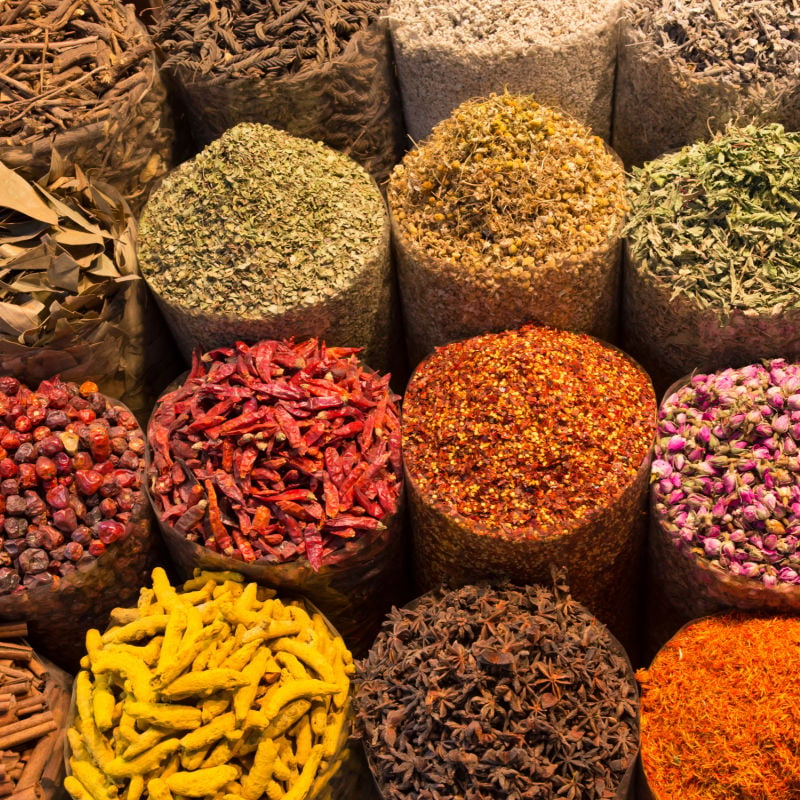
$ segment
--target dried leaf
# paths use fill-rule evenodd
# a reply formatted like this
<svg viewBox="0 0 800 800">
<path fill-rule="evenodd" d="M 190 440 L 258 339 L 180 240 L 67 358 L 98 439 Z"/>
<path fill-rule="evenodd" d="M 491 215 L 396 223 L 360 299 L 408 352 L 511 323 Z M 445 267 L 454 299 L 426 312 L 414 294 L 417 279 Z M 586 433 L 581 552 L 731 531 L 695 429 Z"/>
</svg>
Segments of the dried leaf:
<svg viewBox="0 0 800 800">
<path fill-rule="evenodd" d="M 58 214 L 40 198 L 36 190 L 29 182 L 0 162 L 0 206 L 11 209 L 34 219 L 53 225 L 58 224 Z"/>
<path fill-rule="evenodd" d="M 33 328 L 37 328 L 40 324 L 39 315 L 44 307 L 42 303 L 33 300 L 20 305 L 0 301 L 0 330 L 15 337 Z"/>
</svg>

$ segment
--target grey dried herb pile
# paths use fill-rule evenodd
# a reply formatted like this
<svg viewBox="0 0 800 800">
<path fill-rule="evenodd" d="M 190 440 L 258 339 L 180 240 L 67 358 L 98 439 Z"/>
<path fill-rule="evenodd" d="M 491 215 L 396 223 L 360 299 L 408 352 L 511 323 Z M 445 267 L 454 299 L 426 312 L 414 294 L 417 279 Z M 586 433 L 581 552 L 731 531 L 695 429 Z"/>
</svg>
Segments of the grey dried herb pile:
<svg viewBox="0 0 800 800">
<path fill-rule="evenodd" d="M 695 75 L 714 78 L 742 85 L 761 80 L 767 75 L 800 77 L 800 5 L 794 0 L 687 0 L 634 0 L 628 4 L 626 12 L 629 23 L 637 28 L 670 59 Z"/>
<path fill-rule="evenodd" d="M 338 335 L 352 321 L 355 326 L 361 312 L 372 320 L 382 299 L 375 294 L 388 272 L 388 214 L 377 186 L 364 169 L 349 158 L 321 144 L 292 136 L 263 124 L 243 123 L 233 128 L 167 176 L 149 200 L 140 220 L 140 262 L 143 275 L 166 306 L 202 320 L 191 333 L 205 349 L 232 342 L 237 338 L 259 338 L 272 333 L 277 336 L 325 335 L 334 344 L 365 346 L 374 331 L 354 330 Z M 346 308 L 325 308 L 340 295 L 349 297 Z M 285 323 L 265 323 L 280 317 Z"/>
<path fill-rule="evenodd" d="M 632 671 L 624 652 L 600 623 L 571 597 L 560 576 L 553 591 L 538 586 L 493 588 L 483 585 L 430 593 L 404 609 L 393 609 L 367 658 L 357 664 L 357 729 L 364 740 L 374 774 L 384 798 L 426 800 L 456 797 L 472 800 L 488 798 L 584 798 L 613 798 L 638 749 L 638 698 Z"/>
<path fill-rule="evenodd" d="M 201 74 L 265 76 L 273 77 L 293 73 L 326 63 L 341 54 L 354 34 L 367 28 L 386 10 L 387 0 L 322 0 L 318 3 L 307 0 L 182 0 L 178 2 L 168 2 L 160 24 L 154 32 L 154 38 L 169 56 L 164 65 L 169 70 L 179 61 L 190 60 L 197 64 Z"/>
<path fill-rule="evenodd" d="M 400 278 L 414 362 L 436 345 L 492 330 L 500 330 L 531 321 L 611 337 L 614 326 L 619 234 L 627 208 L 623 168 L 599 139 L 580 123 L 555 110 L 540 105 L 530 96 L 505 93 L 461 104 L 419 147 L 408 153 L 392 173 L 388 195 L 393 221 L 401 238 Z"/>
</svg>

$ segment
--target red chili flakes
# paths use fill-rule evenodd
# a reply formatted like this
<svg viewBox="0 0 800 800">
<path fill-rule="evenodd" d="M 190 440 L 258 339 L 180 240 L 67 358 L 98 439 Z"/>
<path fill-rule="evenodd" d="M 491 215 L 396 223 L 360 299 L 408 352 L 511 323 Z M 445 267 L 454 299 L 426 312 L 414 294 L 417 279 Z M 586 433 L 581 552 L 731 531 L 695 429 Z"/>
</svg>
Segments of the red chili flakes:
<svg viewBox="0 0 800 800">
<path fill-rule="evenodd" d="M 404 402 L 402 437 L 404 459 L 410 476 L 426 500 L 481 524 L 511 533 L 524 530 L 539 538 L 563 532 L 563 528 L 619 496 L 637 473 L 652 444 L 655 430 L 656 400 L 649 376 L 625 354 L 591 337 L 545 327 L 526 326 L 518 330 L 480 336 L 441 347 L 418 368 L 409 383 Z"/>
</svg>

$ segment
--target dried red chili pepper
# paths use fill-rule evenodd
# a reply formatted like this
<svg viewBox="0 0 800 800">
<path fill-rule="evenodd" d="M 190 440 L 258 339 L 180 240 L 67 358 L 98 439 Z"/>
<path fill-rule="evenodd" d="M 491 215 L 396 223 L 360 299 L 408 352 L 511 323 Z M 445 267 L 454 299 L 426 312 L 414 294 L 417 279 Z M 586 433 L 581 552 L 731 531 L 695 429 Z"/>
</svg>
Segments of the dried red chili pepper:
<svg viewBox="0 0 800 800">
<path fill-rule="evenodd" d="M 162 519 L 188 538 L 218 552 L 247 561 L 281 562 L 305 556 L 315 570 L 350 537 L 371 536 L 386 528 L 382 520 L 396 512 L 402 478 L 399 450 L 398 398 L 388 389 L 389 376 L 377 376 L 358 362 L 356 348 L 329 348 L 314 339 L 299 342 L 266 340 L 250 346 L 238 341 L 233 348 L 218 348 L 193 359 L 192 370 L 181 386 L 158 400 L 147 434 L 154 453 L 149 479 L 151 492 Z M 188 506 L 184 498 L 187 487 L 202 484 L 205 504 Z"/>
</svg>

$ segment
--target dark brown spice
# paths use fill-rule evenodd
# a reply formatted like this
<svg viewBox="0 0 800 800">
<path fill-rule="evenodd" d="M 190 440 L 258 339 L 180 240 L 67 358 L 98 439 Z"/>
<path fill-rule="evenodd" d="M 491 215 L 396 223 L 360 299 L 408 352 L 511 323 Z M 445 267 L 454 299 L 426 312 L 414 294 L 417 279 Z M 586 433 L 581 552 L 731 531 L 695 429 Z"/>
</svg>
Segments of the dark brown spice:
<svg viewBox="0 0 800 800">
<path fill-rule="evenodd" d="M 393 609 L 367 658 L 357 663 L 356 722 L 383 797 L 397 800 L 408 798 L 541 798 L 613 798 L 621 794 L 638 747 L 638 700 L 632 670 L 623 651 L 601 624 L 571 597 L 560 576 L 553 591 L 538 586 L 493 588 L 483 585 L 430 593 L 404 609 Z"/>
</svg>

